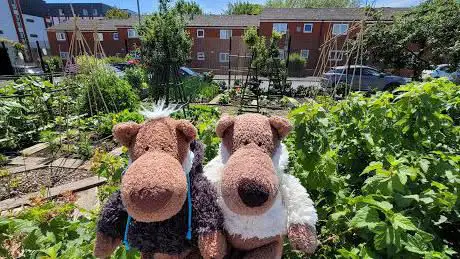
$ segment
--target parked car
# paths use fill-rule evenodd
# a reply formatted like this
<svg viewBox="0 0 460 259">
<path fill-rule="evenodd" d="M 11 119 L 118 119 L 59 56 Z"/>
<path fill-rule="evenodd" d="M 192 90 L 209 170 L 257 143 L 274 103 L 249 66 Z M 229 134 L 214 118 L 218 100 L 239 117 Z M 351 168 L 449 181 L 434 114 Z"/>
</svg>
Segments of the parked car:
<svg viewBox="0 0 460 259">
<path fill-rule="evenodd" d="M 460 68 L 454 71 L 450 65 L 448 64 L 440 64 L 442 65 L 438 65 L 431 70 L 423 70 L 422 73 L 422 78 L 425 79 L 429 77 L 436 78 L 438 78 L 445 77 L 454 82 L 459 83 L 460 72 Z"/>
<path fill-rule="evenodd" d="M 201 80 L 203 77 L 203 75 L 195 71 L 190 68 L 186 67 L 180 67 L 179 69 L 179 73 L 180 77 L 184 78 L 193 77 L 199 77 Z"/>
<path fill-rule="evenodd" d="M 351 85 L 352 90 L 366 91 L 377 90 L 392 90 L 397 87 L 405 84 L 411 81 L 411 79 L 382 72 L 375 68 L 358 65 L 352 65 L 350 66 L 340 66 L 331 68 L 328 72 L 323 75 L 327 80 L 327 87 L 332 88 L 339 84 Z"/>
<path fill-rule="evenodd" d="M 42 69 L 36 66 L 28 65 L 18 65 L 13 67 L 16 74 L 20 74 L 35 75 L 43 74 L 44 73 Z"/>
</svg>

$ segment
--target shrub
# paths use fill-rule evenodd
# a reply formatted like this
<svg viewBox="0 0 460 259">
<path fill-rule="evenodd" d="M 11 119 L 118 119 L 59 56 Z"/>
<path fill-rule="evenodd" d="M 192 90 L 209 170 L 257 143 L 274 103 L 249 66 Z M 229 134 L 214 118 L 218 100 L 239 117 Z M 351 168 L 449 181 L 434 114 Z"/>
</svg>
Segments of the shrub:
<svg viewBox="0 0 460 259">
<path fill-rule="evenodd" d="M 304 71 L 304 68 L 307 60 L 298 53 L 293 53 L 289 55 L 289 57 L 288 72 L 290 76 L 301 76 Z"/>
<path fill-rule="evenodd" d="M 45 57 L 44 60 L 45 65 L 48 70 L 47 72 L 58 72 L 62 71 L 62 62 L 60 57 L 58 56 L 47 56 L 49 57 Z"/>
<path fill-rule="evenodd" d="M 138 94 L 142 95 L 143 98 L 147 97 L 145 93 L 145 92 L 148 88 L 147 81 L 147 76 L 146 72 L 142 67 L 138 66 L 134 66 L 127 69 L 125 71 L 124 79 L 128 81 L 132 88 L 136 90 Z"/>
<path fill-rule="evenodd" d="M 125 57 L 113 56 L 109 56 L 104 59 L 105 62 L 109 64 L 116 64 L 123 63 L 127 62 L 127 58 Z"/>
<path fill-rule="evenodd" d="M 198 77 L 191 77 L 183 80 L 183 86 L 185 94 L 185 98 L 186 98 L 191 102 L 205 102 L 209 101 L 216 96 L 219 92 L 219 86 L 211 81 L 211 83 L 204 81 Z"/>
<path fill-rule="evenodd" d="M 125 109 L 134 110 L 139 107 L 139 99 L 135 92 L 127 81 L 118 77 L 113 71 L 108 68 L 106 63 L 91 57 L 79 57 L 77 60 L 80 74 L 76 76 L 77 83 L 82 89 L 79 102 L 80 104 L 80 111 L 91 115 L 100 112 L 107 113 L 120 111 Z"/>
<path fill-rule="evenodd" d="M 292 157 L 292 171 L 309 191 L 312 196 L 319 214 L 319 226 L 321 246 L 314 256 L 321 258 L 341 257 L 346 258 L 401 258 L 448 258 L 456 252 L 460 252 L 458 234 L 460 227 L 460 202 L 458 198 L 460 185 L 460 128 L 457 121 L 449 115 L 453 108 L 452 103 L 457 100 L 460 87 L 445 80 L 438 80 L 427 83 L 413 83 L 396 89 L 397 96 L 388 92 L 381 92 L 369 97 L 354 92 L 344 100 L 336 103 L 324 100 L 320 103 L 312 101 L 292 111 L 290 115 L 294 123 L 294 132 L 288 140 Z"/>
</svg>

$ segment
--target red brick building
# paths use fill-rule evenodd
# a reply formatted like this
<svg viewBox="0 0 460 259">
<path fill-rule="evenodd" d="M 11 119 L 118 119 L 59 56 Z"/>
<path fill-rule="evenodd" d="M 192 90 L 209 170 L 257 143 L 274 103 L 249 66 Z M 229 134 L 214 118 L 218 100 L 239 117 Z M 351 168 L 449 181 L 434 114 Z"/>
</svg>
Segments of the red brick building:
<svg viewBox="0 0 460 259">
<path fill-rule="evenodd" d="M 307 59 L 304 75 L 312 75 L 320 57 L 321 47 L 325 42 L 329 33 L 338 37 L 336 43 L 325 56 L 325 61 L 335 65 L 340 65 L 344 63 L 345 59 L 342 47 L 348 31 L 355 23 L 365 18 L 364 8 L 267 8 L 259 15 L 198 15 L 188 22 L 187 28 L 193 41 L 190 66 L 198 70 L 212 70 L 219 75 L 227 72 L 229 68 L 236 72 L 244 71 L 247 66 L 250 54 L 242 38 L 245 29 L 252 26 L 259 28 L 259 34 L 269 38 L 274 30 L 290 36 L 291 40 L 290 49 L 286 37 L 280 45 L 280 55 L 286 56 L 289 48 L 289 53 L 298 53 Z M 136 16 L 126 20 L 79 20 L 79 26 L 90 46 L 93 46 L 93 30 L 98 27 L 99 37 L 107 56 L 121 56 L 133 49 L 133 44 L 139 45 L 139 40 L 133 27 L 137 21 Z M 59 55 L 63 58 L 66 58 L 73 29 L 73 20 L 66 23 L 56 25 L 48 29 L 48 35 L 53 55 Z M 380 8 L 384 20 L 391 21 L 393 16 L 397 13 L 407 11 L 407 8 Z"/>
</svg>

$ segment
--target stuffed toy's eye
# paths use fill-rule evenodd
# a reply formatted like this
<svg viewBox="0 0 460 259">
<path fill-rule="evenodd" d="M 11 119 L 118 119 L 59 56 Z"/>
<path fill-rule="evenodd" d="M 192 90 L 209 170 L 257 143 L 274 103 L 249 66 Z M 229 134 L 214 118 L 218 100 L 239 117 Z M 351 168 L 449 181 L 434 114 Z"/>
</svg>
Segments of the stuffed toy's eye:
<svg viewBox="0 0 460 259">
<path fill-rule="evenodd" d="M 243 143 L 244 145 L 248 145 L 250 142 L 247 140 L 246 139 Z"/>
<path fill-rule="evenodd" d="M 262 142 L 258 142 L 258 146 L 260 147 L 264 144 Z"/>
<path fill-rule="evenodd" d="M 146 151 L 150 150 L 149 149 L 149 146 L 148 146 L 143 149 Z"/>
</svg>

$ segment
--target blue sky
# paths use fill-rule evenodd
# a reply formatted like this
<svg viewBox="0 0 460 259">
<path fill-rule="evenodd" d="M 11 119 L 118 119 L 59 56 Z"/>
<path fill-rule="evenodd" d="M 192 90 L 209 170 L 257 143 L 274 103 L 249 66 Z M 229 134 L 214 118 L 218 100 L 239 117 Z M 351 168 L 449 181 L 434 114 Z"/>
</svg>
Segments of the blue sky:
<svg viewBox="0 0 460 259">
<path fill-rule="evenodd" d="M 60 3 L 65 2 L 72 3 L 85 2 L 89 2 L 98 3 L 102 2 L 109 5 L 114 5 L 121 8 L 126 8 L 137 12 L 137 7 L 136 0 L 44 0 L 49 3 L 58 2 Z M 206 13 L 222 13 L 226 8 L 229 1 L 235 2 L 237 0 L 196 0 L 202 8 Z M 376 0 L 375 6 L 379 6 L 402 7 L 412 6 L 417 4 L 423 0 Z M 146 13 L 151 12 L 157 8 L 158 1 L 154 0 L 139 0 L 142 13 Z M 264 3 L 266 0 L 250 0 L 250 2 L 259 3 Z"/>
</svg>

